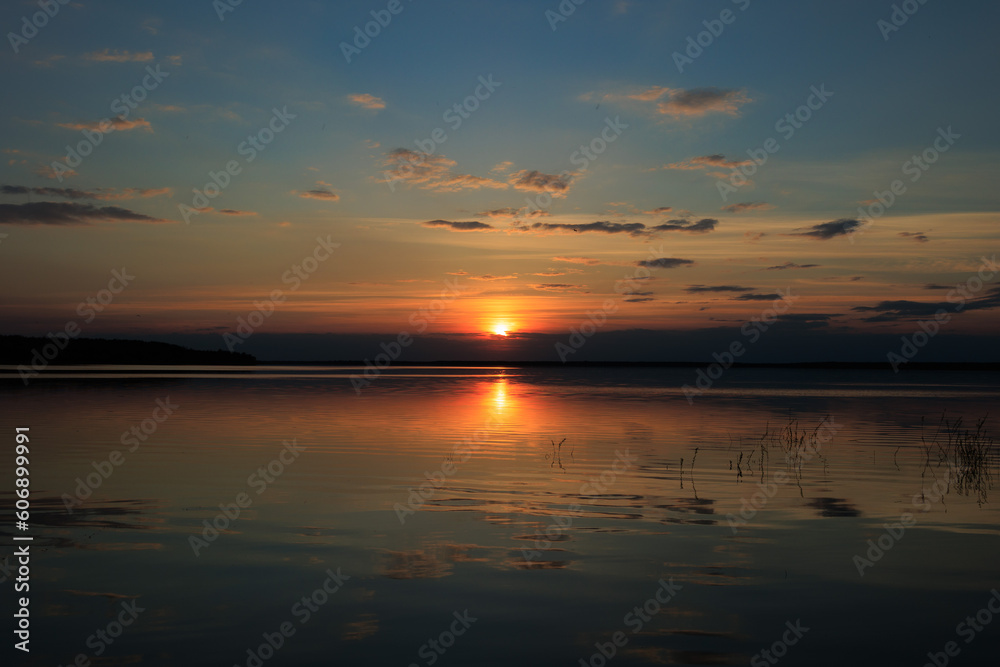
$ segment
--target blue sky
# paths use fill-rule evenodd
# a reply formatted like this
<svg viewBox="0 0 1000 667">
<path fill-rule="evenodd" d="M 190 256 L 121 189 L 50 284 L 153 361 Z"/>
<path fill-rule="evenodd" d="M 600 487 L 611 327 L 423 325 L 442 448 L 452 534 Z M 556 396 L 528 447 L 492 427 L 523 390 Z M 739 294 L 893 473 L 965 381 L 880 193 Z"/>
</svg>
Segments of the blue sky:
<svg viewBox="0 0 1000 667">
<path fill-rule="evenodd" d="M 0 52 L 4 88 L 0 233 L 10 332 L 42 334 L 73 316 L 75 304 L 102 286 L 102 276 L 126 263 L 143 269 L 141 276 L 93 325 L 91 333 L 204 333 L 229 331 L 257 297 L 282 286 L 280 275 L 327 234 L 342 245 L 337 259 L 323 266 L 268 325 L 273 333 L 393 331 L 452 274 L 470 283 L 466 295 L 437 322 L 442 333 L 490 331 L 501 319 L 511 331 L 561 332 L 605 298 L 622 298 L 613 286 L 651 252 L 691 262 L 653 275 L 642 295 L 631 294 L 609 328 L 692 329 L 747 320 L 760 306 L 744 296 L 796 286 L 825 325 L 845 332 L 912 330 L 920 307 L 944 296 L 926 286 L 961 283 L 997 245 L 995 85 L 997 7 L 990 2 L 926 2 L 885 40 L 877 21 L 891 20 L 892 2 L 585 2 L 553 30 L 545 11 L 559 11 L 559 2 L 401 2 L 402 9 L 348 64 L 340 47 L 389 2 L 244 2 L 220 16 L 212 2 L 79 2 L 64 6 L 32 37 Z M 62 181 L 45 172 L 88 127 L 112 116 L 111 102 L 141 84 L 150 67 L 168 73 L 129 117 Z M 825 224 L 859 219 L 858 208 L 902 177 L 907 191 L 859 237 L 843 224 L 827 237 Z M 242 166 L 227 188 L 186 225 L 181 207 L 232 159 Z M 736 193 L 723 200 L 718 187 L 771 137 L 781 145 Z M 915 182 L 902 174 L 907 161 L 931 147 L 942 127 L 961 137 Z M 295 117 L 249 164 L 237 148 L 269 123 L 276 109 Z M 782 138 L 775 123 L 807 102 L 815 86 L 833 93 L 790 138 Z M 725 10 L 734 20 L 680 73 L 674 59 Z M 571 156 L 611 124 L 625 128 L 583 172 Z M 479 89 L 481 77 L 500 83 L 453 131 L 444 114 Z M 0 18 L 5 33 L 20 32 L 23 17 L 39 11 L 36 2 L 6 4 Z M 953 324 L 972 333 L 996 328 L 992 301 Z M 417 147 L 439 127 L 448 135 L 428 156 Z M 532 216 L 525 205 L 548 193 L 553 199 Z M 899 309 L 863 310 L 887 301 L 910 302 Z M 692 286 L 748 288 L 707 292 Z M 416 158 L 418 171 L 405 171 L 405 160 Z"/>
</svg>

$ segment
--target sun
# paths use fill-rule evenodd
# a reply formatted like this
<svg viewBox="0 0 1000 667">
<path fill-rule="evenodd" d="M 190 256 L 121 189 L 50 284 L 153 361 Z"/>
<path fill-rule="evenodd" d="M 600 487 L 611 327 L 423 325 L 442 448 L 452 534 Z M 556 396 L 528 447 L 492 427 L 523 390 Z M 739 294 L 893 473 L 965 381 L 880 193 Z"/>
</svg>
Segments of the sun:
<svg viewBox="0 0 1000 667">
<path fill-rule="evenodd" d="M 508 332 L 507 328 L 503 325 L 498 325 L 493 329 L 493 333 L 498 336 L 504 337 L 508 336 Z"/>
</svg>

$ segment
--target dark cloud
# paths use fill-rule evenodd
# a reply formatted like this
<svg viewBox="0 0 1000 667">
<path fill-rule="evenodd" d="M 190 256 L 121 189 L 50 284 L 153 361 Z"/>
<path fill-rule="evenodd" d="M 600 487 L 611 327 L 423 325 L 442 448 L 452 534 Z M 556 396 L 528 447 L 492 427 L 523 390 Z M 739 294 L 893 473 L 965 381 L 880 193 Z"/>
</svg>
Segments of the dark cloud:
<svg viewBox="0 0 1000 667">
<path fill-rule="evenodd" d="M 636 262 L 636 266 L 651 268 L 658 268 L 671 269 L 695 264 L 693 260 L 676 258 L 670 258 L 664 257 L 650 260 L 641 260 Z"/>
<path fill-rule="evenodd" d="M 841 219 L 834 221 L 815 225 L 803 232 L 797 232 L 790 235 L 801 236 L 806 236 L 822 240 L 828 240 L 840 236 L 847 235 L 861 227 L 863 223 L 854 219 Z"/>
<path fill-rule="evenodd" d="M 941 285 L 937 284 L 930 283 L 923 285 L 923 289 L 928 290 L 949 290 L 954 289 L 954 286 Z"/>
<path fill-rule="evenodd" d="M 743 91 L 737 90 L 708 87 L 684 90 L 680 89 L 674 89 L 667 92 L 669 99 L 660 101 L 657 107 L 661 114 L 678 117 L 687 116 L 703 116 L 711 112 L 723 113 L 735 116 L 739 116 L 739 107 L 752 101 Z"/>
<path fill-rule="evenodd" d="M 728 206 L 722 207 L 722 210 L 736 214 L 747 211 L 758 210 L 769 210 L 774 208 L 774 206 L 766 202 L 760 201 L 755 202 L 746 202 L 736 203 Z"/>
<path fill-rule="evenodd" d="M 34 187 L 14 185 L 2 185 L 0 189 L 0 194 L 9 195 L 23 195 L 54 196 L 74 200 L 101 200 L 105 201 L 118 200 L 124 200 L 136 198 L 147 198 L 171 194 L 171 188 L 144 189 L 136 188 L 127 188 L 118 192 L 112 188 L 99 188 L 92 190 L 83 190 L 72 188 L 46 187 Z"/>
<path fill-rule="evenodd" d="M 733 300 L 746 301 L 771 301 L 782 296 L 776 293 L 769 294 L 750 293 L 746 294 L 742 294 L 733 298 Z"/>
<path fill-rule="evenodd" d="M 902 232 L 897 235 L 906 238 L 910 238 L 915 241 L 921 243 L 925 243 L 930 241 L 929 237 L 925 234 L 921 232 Z"/>
<path fill-rule="evenodd" d="M 672 231 L 676 231 L 692 233 L 707 233 L 713 231 L 718 224 L 718 220 L 706 218 L 696 222 L 692 222 L 687 220 L 671 220 L 665 223 L 651 227 L 650 231 L 657 232 L 662 231 L 667 232 Z"/>
<path fill-rule="evenodd" d="M 586 289 L 586 285 L 565 284 L 557 283 L 547 283 L 543 284 L 532 284 L 528 286 L 539 291 L 558 292 L 563 293 L 567 292 L 580 293 L 589 293 L 589 290 Z"/>
<path fill-rule="evenodd" d="M 792 262 L 787 262 L 783 264 L 767 267 L 763 270 L 782 270 L 795 269 L 818 268 L 822 265 L 814 264 L 799 264 Z"/>
<path fill-rule="evenodd" d="M 857 306 L 851 309 L 856 312 L 872 312 L 877 314 L 862 319 L 867 322 L 890 322 L 929 318 L 934 316 L 941 311 L 950 313 L 957 312 L 960 303 L 942 302 L 920 302 L 909 300 L 888 300 L 880 302 L 874 306 Z M 994 286 L 984 296 L 966 300 L 962 311 L 993 309 L 1000 307 L 1000 286 Z"/>
<path fill-rule="evenodd" d="M 495 229 L 492 225 L 477 221 L 469 221 L 457 222 L 441 220 L 433 220 L 420 223 L 424 226 L 434 228 L 439 228 L 441 227 L 448 228 L 454 231 L 468 231 L 491 230 Z"/>
<path fill-rule="evenodd" d="M 612 234 L 627 234 L 631 236 L 643 236 L 649 233 L 645 225 L 641 223 L 621 223 L 604 221 L 581 224 L 557 223 L 541 223 L 537 222 L 522 228 L 544 232 L 582 233 L 589 232 Z"/>
<path fill-rule="evenodd" d="M 300 198 L 331 201 L 339 201 L 340 196 L 328 189 L 322 188 L 305 191 L 301 191 L 297 193 Z"/>
<path fill-rule="evenodd" d="M 724 154 L 711 154 L 713 155 L 698 156 L 681 162 L 669 164 L 665 166 L 666 169 L 679 170 L 696 170 L 712 168 L 726 168 L 733 169 L 754 163 L 752 160 L 728 160 Z"/>
<path fill-rule="evenodd" d="M 737 292 L 753 292 L 755 288 L 727 285 L 710 286 L 702 285 L 690 285 L 685 288 L 685 292 L 694 293 L 714 293 Z"/>
<path fill-rule="evenodd" d="M 538 192 L 546 192 L 554 196 L 564 196 L 570 190 L 572 178 L 569 174 L 547 174 L 534 170 L 521 170 L 509 176 L 509 182 L 514 188 L 525 191 Z"/>
<path fill-rule="evenodd" d="M 127 222 L 166 223 L 170 221 L 149 216 L 115 206 L 97 207 L 93 205 L 70 202 L 37 202 L 22 204 L 0 204 L 0 224 L 23 225 L 55 225 L 59 226 L 82 225 L 105 222 Z"/>
<path fill-rule="evenodd" d="M 656 299 L 649 297 L 639 297 L 637 298 L 626 298 L 625 301 L 627 303 L 633 303 L 650 302 Z"/>
</svg>

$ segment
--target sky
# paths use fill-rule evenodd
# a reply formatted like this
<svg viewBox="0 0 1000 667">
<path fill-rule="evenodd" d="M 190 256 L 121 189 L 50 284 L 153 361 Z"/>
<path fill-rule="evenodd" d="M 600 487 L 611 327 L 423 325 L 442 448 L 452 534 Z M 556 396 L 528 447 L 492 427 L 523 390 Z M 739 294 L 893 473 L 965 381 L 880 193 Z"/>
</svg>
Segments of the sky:
<svg viewBox="0 0 1000 667">
<path fill-rule="evenodd" d="M 838 340 L 846 356 L 883 359 L 900 339 L 939 326 L 936 356 L 973 360 L 961 337 L 990 337 L 996 331 L 1000 298 L 995 262 L 1000 204 L 994 166 L 998 158 L 996 3 L 957 3 L 694 1 L 365 1 L 260 3 L 53 2 L 46 17 L 37 2 L 8 2 L 1 11 L 0 83 L 7 92 L 0 116 L 0 333 L 39 335 L 79 328 L 81 335 L 166 339 L 295 359 L 294 335 L 328 335 L 327 342 L 368 340 L 373 353 L 400 335 L 437 337 L 485 359 L 520 340 L 543 346 L 551 359 L 584 326 L 584 341 L 614 335 L 618 358 L 689 360 L 705 353 L 704 340 L 753 344 L 779 328 L 800 342 L 800 357 L 824 360 L 822 341 Z M 310 352 L 321 358 L 344 358 L 363 346 Z"/>
</svg>

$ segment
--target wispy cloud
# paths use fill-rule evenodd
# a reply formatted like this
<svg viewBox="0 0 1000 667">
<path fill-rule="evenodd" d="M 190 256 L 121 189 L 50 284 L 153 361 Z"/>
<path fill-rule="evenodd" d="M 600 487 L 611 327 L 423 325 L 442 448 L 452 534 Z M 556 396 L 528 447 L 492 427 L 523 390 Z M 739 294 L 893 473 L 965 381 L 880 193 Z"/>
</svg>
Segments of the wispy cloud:
<svg viewBox="0 0 1000 667">
<path fill-rule="evenodd" d="M 388 153 L 383 165 L 386 169 L 382 181 L 391 185 L 398 182 L 440 192 L 457 192 L 462 190 L 495 189 L 507 189 L 509 184 L 488 178 L 453 173 L 451 169 L 457 163 L 441 154 L 431 154 L 413 151 L 400 147 Z"/>
<path fill-rule="evenodd" d="M 736 168 L 746 165 L 751 164 L 753 160 L 728 160 L 724 154 L 714 154 L 712 155 L 698 156 L 681 162 L 665 165 L 662 169 L 679 170 L 699 170 L 713 168 Z"/>
<path fill-rule="evenodd" d="M 132 62 L 148 62 L 152 61 L 154 57 L 152 51 L 138 52 L 131 52 L 127 50 L 117 51 L 119 50 L 102 49 L 104 50 L 92 52 L 84 55 L 85 59 L 97 62 L 113 62 L 117 63 Z"/>
<path fill-rule="evenodd" d="M 58 123 L 57 126 L 67 129 L 76 130 L 88 130 L 104 132 L 117 131 L 125 131 L 135 129 L 143 129 L 148 132 L 152 132 L 152 128 L 149 122 L 143 118 L 139 117 L 129 120 L 119 116 L 113 118 L 84 123 Z"/>
<path fill-rule="evenodd" d="M 817 224 L 801 232 L 795 232 L 789 235 L 810 237 L 820 240 L 828 240 L 840 236 L 844 236 L 849 234 L 862 226 L 860 221 L 853 219 L 841 219 L 830 222 Z"/>
<path fill-rule="evenodd" d="M 86 225 L 104 222 L 122 222 L 167 223 L 171 221 L 153 217 L 115 206 L 97 207 L 93 205 L 73 202 L 37 202 L 22 204 L 0 204 L 0 224 L 21 225 L 43 225 L 66 226 Z"/>
<path fill-rule="evenodd" d="M 453 231 L 483 231 L 496 229 L 491 225 L 477 221 L 467 221 L 461 222 L 441 220 L 433 220 L 420 223 L 425 227 L 438 228 L 447 228 Z"/>
<path fill-rule="evenodd" d="M 648 260 L 641 260 L 637 262 L 635 266 L 651 268 L 656 268 L 671 269 L 680 267 L 694 265 L 694 260 L 675 258 L 670 258 L 664 257 Z"/>
<path fill-rule="evenodd" d="M 720 222 L 715 219 L 706 218 L 694 222 L 687 220 L 679 219 L 656 225 L 649 228 L 650 232 L 684 232 L 696 234 L 701 234 L 713 231 Z"/>
<path fill-rule="evenodd" d="M 920 243 L 925 243 L 930 241 L 930 239 L 925 233 L 921 232 L 901 232 L 898 234 L 900 237 L 909 238 Z"/>
<path fill-rule="evenodd" d="M 683 290 L 690 293 L 737 293 L 752 292 L 757 288 L 729 285 L 716 285 L 712 286 L 706 285 L 689 285 Z"/>
<path fill-rule="evenodd" d="M 55 196 L 75 200 L 99 200 L 103 201 L 126 200 L 137 198 L 149 198 L 172 194 L 171 188 L 142 189 L 136 188 L 127 188 L 119 191 L 113 188 L 98 188 L 91 190 L 83 190 L 71 188 L 45 187 L 35 187 L 11 185 L 2 185 L 0 189 L 0 194 L 9 195 L 24 195 Z"/>
<path fill-rule="evenodd" d="M 766 202 L 759 201 L 755 202 L 742 202 L 723 207 L 721 210 L 736 214 L 748 211 L 762 210 L 770 210 L 776 207 Z"/>
<path fill-rule="evenodd" d="M 565 197 L 571 187 L 572 177 L 568 175 L 547 174 L 537 171 L 521 170 L 510 175 L 509 182 L 515 189 L 532 192 L 546 192 L 555 197 Z"/>
<path fill-rule="evenodd" d="M 369 110 L 381 110 L 386 108 L 386 104 L 384 100 L 370 94 L 364 93 L 362 94 L 350 94 L 347 96 L 349 101 L 353 104 Z"/>
<path fill-rule="evenodd" d="M 792 262 L 785 262 L 787 263 L 767 267 L 761 270 L 784 270 L 797 269 L 818 268 L 821 266 L 817 264 L 799 264 Z"/>
</svg>

